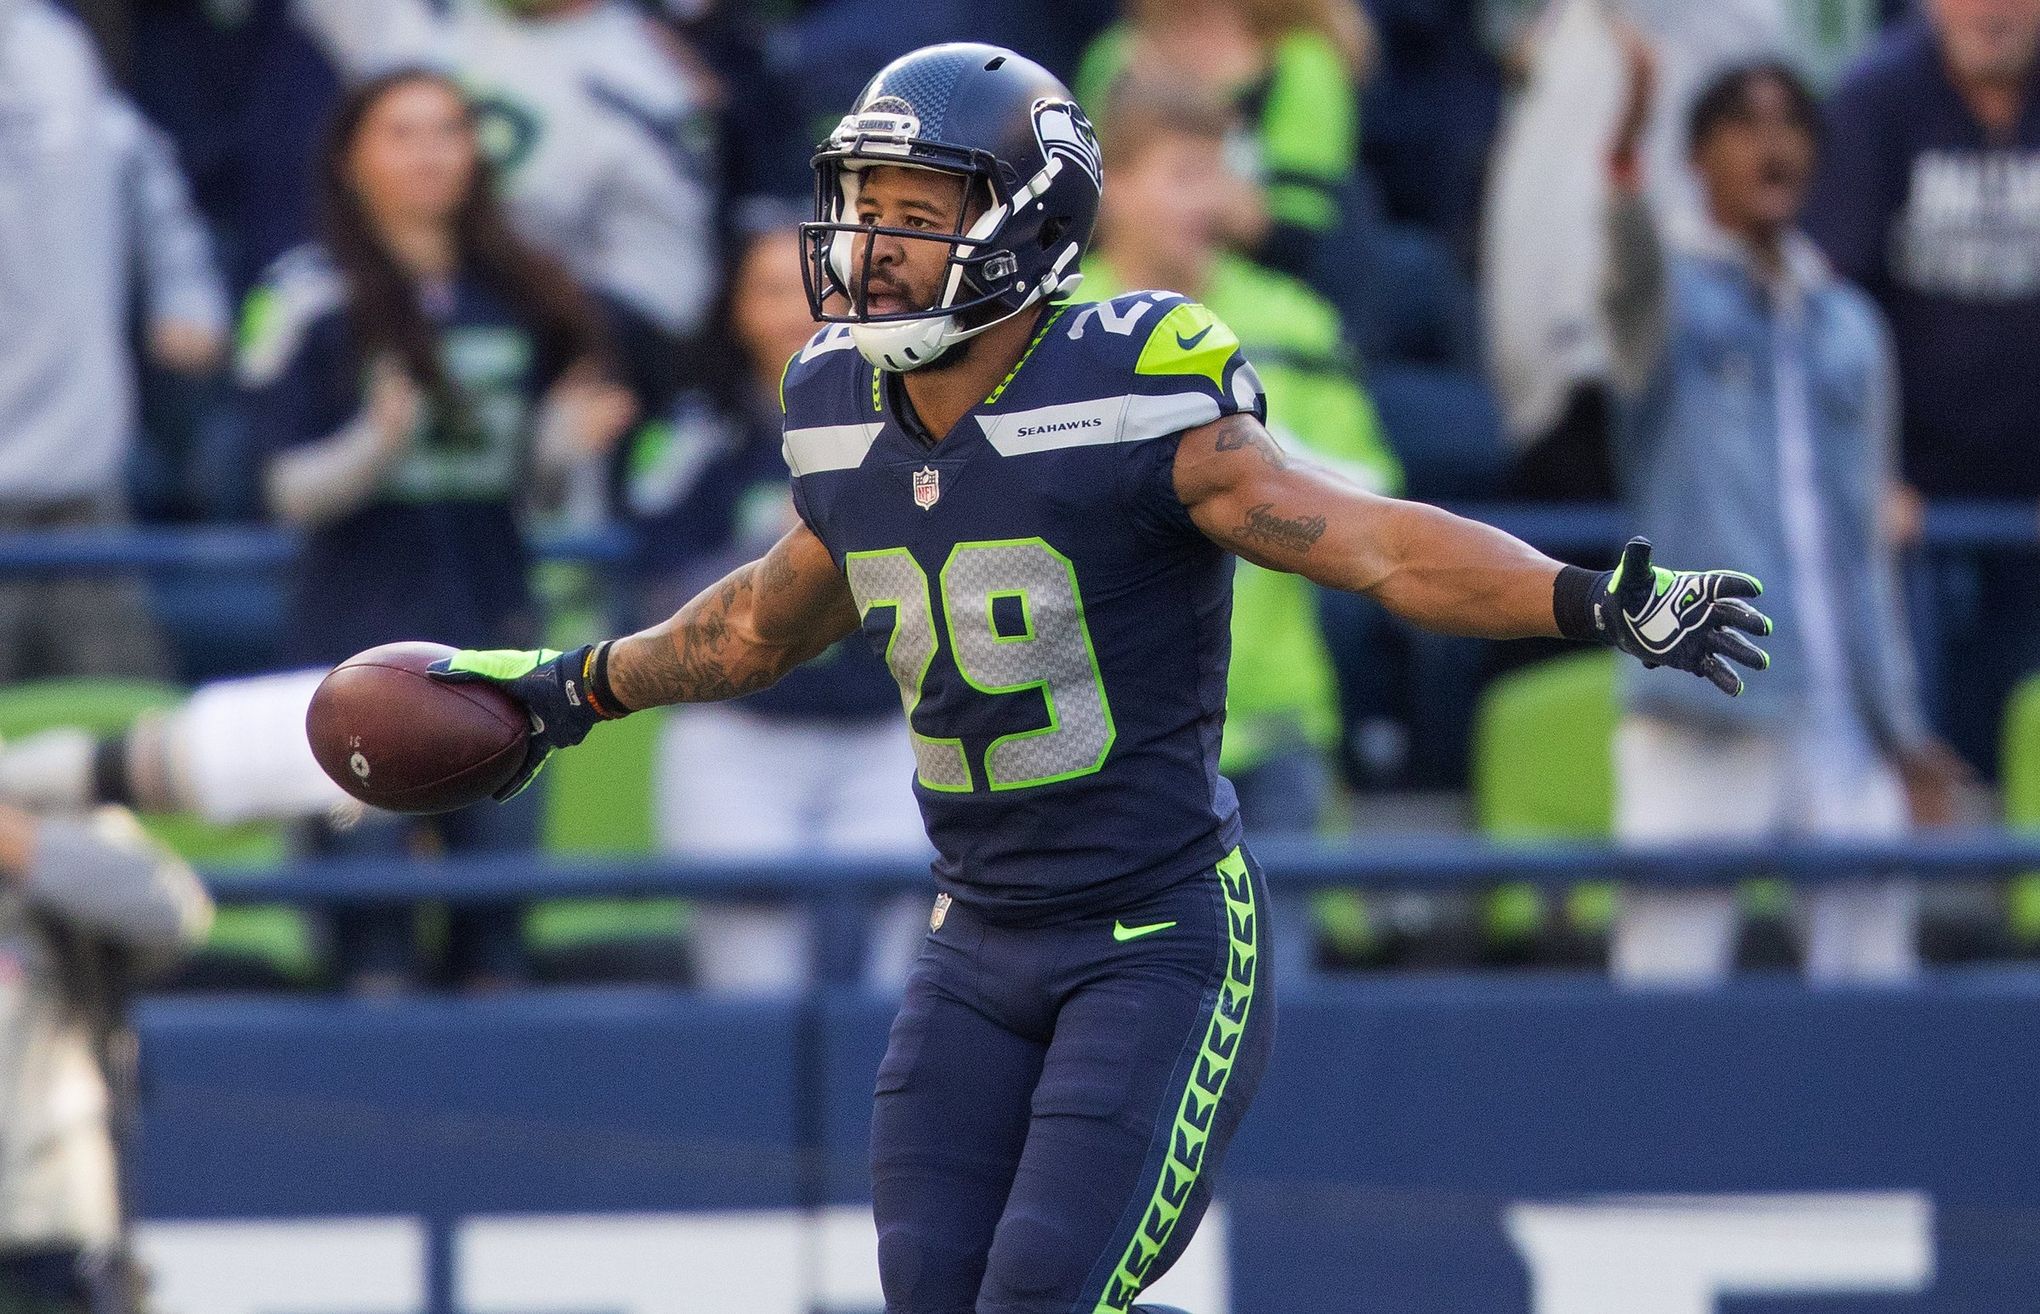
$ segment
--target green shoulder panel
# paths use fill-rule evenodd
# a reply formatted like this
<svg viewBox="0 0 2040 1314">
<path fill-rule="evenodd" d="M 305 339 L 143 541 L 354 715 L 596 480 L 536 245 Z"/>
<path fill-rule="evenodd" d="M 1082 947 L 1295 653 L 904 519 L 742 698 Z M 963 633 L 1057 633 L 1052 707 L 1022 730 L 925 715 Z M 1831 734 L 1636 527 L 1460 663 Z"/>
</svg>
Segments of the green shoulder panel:
<svg viewBox="0 0 2040 1314">
<path fill-rule="evenodd" d="M 1226 368 L 1239 349 L 1239 341 L 1232 331 L 1201 303 L 1181 301 L 1155 324 L 1135 365 L 1136 374 L 1201 376 L 1209 379 L 1216 390 L 1224 391 Z"/>
</svg>

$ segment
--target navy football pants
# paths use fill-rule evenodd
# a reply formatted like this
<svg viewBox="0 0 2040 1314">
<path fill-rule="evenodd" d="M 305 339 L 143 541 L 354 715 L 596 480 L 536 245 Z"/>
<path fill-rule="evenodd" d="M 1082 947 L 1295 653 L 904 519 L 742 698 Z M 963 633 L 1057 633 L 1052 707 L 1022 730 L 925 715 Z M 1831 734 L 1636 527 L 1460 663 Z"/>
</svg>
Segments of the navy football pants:
<svg viewBox="0 0 2040 1314">
<path fill-rule="evenodd" d="M 996 928 L 957 904 L 923 945 L 879 1072 L 873 1120 L 873 1184 L 887 1314 L 1116 1314 L 1179 1256 L 1205 1210 L 1220 1159 L 1260 1081 L 1272 1043 L 1274 1016 L 1261 878 L 1242 849 L 1218 866 L 1136 905 L 1043 928 Z"/>
</svg>

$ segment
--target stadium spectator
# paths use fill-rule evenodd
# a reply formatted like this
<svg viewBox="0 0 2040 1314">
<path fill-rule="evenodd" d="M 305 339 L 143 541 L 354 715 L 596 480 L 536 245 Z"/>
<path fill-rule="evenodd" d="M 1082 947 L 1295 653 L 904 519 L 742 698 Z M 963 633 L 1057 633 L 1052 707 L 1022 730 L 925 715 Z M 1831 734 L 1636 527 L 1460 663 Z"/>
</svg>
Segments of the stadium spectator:
<svg viewBox="0 0 2040 1314">
<path fill-rule="evenodd" d="M 224 351 L 227 308 L 206 237 L 164 141 L 111 86 L 82 27 L 46 0 L 0 4 L 0 532 L 38 532 L 119 524 L 126 516 L 126 473 L 136 434 L 136 384 L 129 335 L 133 284 L 143 287 L 147 351 L 165 367 L 195 374 L 212 372 Z M 157 674 L 165 664 L 139 583 L 122 577 L 88 577 L 0 585 L 0 681 L 60 675 Z"/>
<path fill-rule="evenodd" d="M 401 65 L 432 64 L 456 75 L 474 100 L 486 144 L 520 228 L 600 296 L 611 315 L 613 334 L 643 396 L 672 354 L 669 338 L 697 330 L 714 289 L 715 152 L 706 78 L 674 32 L 623 0 L 294 0 L 295 12 L 343 74 L 354 81 Z"/>
<path fill-rule="evenodd" d="M 1519 458 L 1508 488 L 1513 495 L 1544 500 L 1606 500 L 1615 488 L 1609 462 L 1608 370 L 1614 344 L 1607 342 L 1598 307 L 1606 257 L 1602 219 L 1610 198 L 1598 151 L 1581 147 L 1611 141 L 1622 109 L 1622 61 L 1613 26 L 1630 21 L 1649 34 L 1656 48 L 1659 84 L 1641 131 L 1643 186 L 1662 216 L 1683 223 L 1699 220 L 1703 212 L 1684 146 L 1685 115 L 1696 89 L 1722 67 L 1782 50 L 1787 39 L 1783 0 L 1614 0 L 1550 0 L 1525 46 L 1526 86 L 1510 110 L 1492 164 L 1482 236 L 1482 298 L 1492 372 Z"/>
<path fill-rule="evenodd" d="M 1609 164 L 1616 201 L 1609 216 L 1608 330 L 1620 403 L 1618 463 L 1636 526 L 1666 552 L 1730 551 L 1767 585 L 1767 606 L 1782 623 L 1769 641 L 1777 667 L 1729 702 L 1703 683 L 1664 669 L 1623 672 L 1624 720 L 1616 735 L 1617 831 L 1627 840 L 1784 836 L 1870 839 L 1905 830 L 1909 788 L 1920 820 L 1946 819 L 1961 769 L 1922 723 L 1889 544 L 1878 519 L 1894 441 L 1891 367 L 1884 327 L 1872 303 L 1835 274 L 1795 226 L 1814 161 L 1817 111 L 1809 89 L 1787 65 L 1772 60 L 1729 68 L 1704 87 L 1689 116 L 1689 149 L 1706 197 L 1707 218 L 1663 243 L 1643 187 L 1641 153 L 1653 78 L 1648 41 L 1633 31 L 1627 38 L 1631 93 Z M 1726 890 L 1630 891 L 1620 899 L 1611 947 L 1615 975 L 1629 982 L 1711 982 L 1733 964 L 1736 895 Z M 1806 965 L 1813 979 L 1902 980 L 1917 970 L 1916 893 L 1905 881 L 1865 879 L 1810 894 Z"/>
<path fill-rule="evenodd" d="M 1238 186 L 1228 191 L 1233 203 L 1218 217 L 1226 240 L 1265 265 L 1321 285 L 1343 310 L 1355 287 L 1349 253 L 1328 240 L 1358 222 L 1353 195 L 1359 129 L 1358 84 L 1367 76 L 1373 56 L 1373 37 L 1364 12 L 1351 0 L 1127 0 L 1125 21 L 1101 34 L 1086 53 L 1073 88 L 1078 98 L 1100 122 L 1112 118 L 1114 93 L 1126 79 L 1180 83 L 1233 105 L 1251 131 L 1240 139 L 1267 185 L 1263 196 Z"/>
<path fill-rule="evenodd" d="M 929 850 L 911 786 L 916 768 L 894 678 L 861 637 L 852 635 L 768 690 L 740 700 L 675 708 L 664 732 L 657 783 L 659 837 L 669 851 L 710 858 L 831 855 L 896 856 L 924 862 Z M 779 379 L 815 331 L 802 283 L 795 215 L 778 207 L 758 207 L 736 249 L 716 319 L 734 333 L 723 360 L 699 362 L 688 374 L 700 380 L 639 435 L 632 459 L 631 507 L 639 519 L 639 624 L 655 624 L 708 584 L 761 553 L 796 523 L 782 450 Z M 709 905 L 695 910 L 695 978 L 709 989 L 753 992 L 789 988 L 809 978 L 809 916 L 769 905 Z M 926 899 L 910 896 L 905 916 L 890 918 L 872 961 L 878 975 L 900 979 L 926 921 Z"/>
<path fill-rule="evenodd" d="M 1383 440 L 1369 397 L 1356 381 L 1335 310 L 1305 285 L 1227 250 L 1227 215 L 1252 203 L 1255 184 L 1230 169 L 1224 148 L 1235 121 L 1223 103 L 1188 89 L 1166 89 L 1143 80 L 1128 80 L 1114 91 L 1101 133 L 1107 167 L 1097 243 L 1083 265 L 1085 298 L 1105 300 L 1142 288 L 1167 289 L 1203 302 L 1239 337 L 1243 350 L 1259 363 L 1269 398 L 1268 424 L 1285 442 L 1373 491 L 1394 494 L 1400 488 L 1401 470 Z M 1240 562 L 1235 575 L 1227 728 L 1221 766 L 1238 791 L 1244 820 L 1256 835 L 1309 834 L 1323 823 L 1332 791 L 1332 758 L 1339 736 L 1338 689 L 1318 614 L 1315 588 L 1306 580 Z"/>
<path fill-rule="evenodd" d="M 138 1309 L 142 1275 L 128 1250 L 115 1127 L 133 1114 L 132 1038 L 122 1014 L 129 987 L 203 941 L 213 911 L 204 890 L 189 868 L 146 838 L 129 815 L 112 808 L 92 814 L 38 817 L 10 805 L 0 805 L 0 1128 L 0 1309 L 23 1314 L 91 1314 Z"/>
<path fill-rule="evenodd" d="M 416 69 L 385 74 L 356 88 L 343 104 L 321 158 L 320 181 L 325 241 L 284 256 L 249 301 L 241 371 L 272 512 L 308 533 L 292 580 L 285 645 L 292 663 L 329 666 L 366 647 L 428 634 L 485 647 L 527 643 L 537 635 L 519 515 L 532 484 L 546 485 L 582 457 L 607 451 L 633 416 L 629 395 L 606 381 L 599 315 L 563 269 L 515 235 L 495 200 L 473 113 L 450 77 Z M 437 841 L 453 849 L 524 847 L 532 839 L 533 807 L 527 802 L 500 808 L 489 804 L 434 819 Z M 508 975 L 517 935 L 502 913 L 476 914 L 476 935 L 454 937 L 491 961 L 455 966 L 458 977 Z M 379 918 L 335 927 L 343 958 L 375 963 L 376 984 L 397 969 Z M 365 823 L 347 842 L 357 847 L 388 831 Z"/>
<path fill-rule="evenodd" d="M 1893 500 L 1891 514 L 1905 537 L 1919 534 L 1922 498 L 2040 498 L 2040 372 L 2033 369 L 2033 345 L 2040 340 L 2040 0 L 1928 0 L 1922 14 L 1893 28 L 1845 79 L 1828 108 L 1824 161 L 1809 205 L 1808 230 L 1845 276 L 1863 284 L 1892 324 L 1902 391 L 1904 489 Z M 1958 748 L 1979 765 L 1994 766 L 2000 708 L 2011 685 L 2040 662 L 2040 601 L 2032 585 L 2040 560 L 2030 548 L 1990 551 L 1946 570 L 1940 582 L 1941 669 L 1956 678 L 1941 719 Z"/>
</svg>

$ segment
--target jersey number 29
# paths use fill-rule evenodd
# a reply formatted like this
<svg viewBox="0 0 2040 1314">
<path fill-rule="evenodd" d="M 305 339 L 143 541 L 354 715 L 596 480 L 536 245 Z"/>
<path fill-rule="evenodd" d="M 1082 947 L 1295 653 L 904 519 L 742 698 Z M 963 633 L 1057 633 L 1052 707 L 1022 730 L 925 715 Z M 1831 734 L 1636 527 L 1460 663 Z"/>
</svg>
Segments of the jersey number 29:
<svg viewBox="0 0 2040 1314">
<path fill-rule="evenodd" d="M 966 683 L 985 695 L 1008 695 L 1039 689 L 1047 706 L 1047 726 L 999 736 L 984 751 L 985 786 L 994 791 L 1028 788 L 1091 774 L 1103 767 L 1116 733 L 1072 563 L 1041 538 L 957 543 L 940 571 L 939 584 L 949 654 Z M 879 608 L 894 608 L 895 621 L 885 658 L 900 687 L 912 735 L 920 783 L 929 790 L 969 792 L 974 784 L 961 739 L 925 736 L 913 723 L 926 679 L 940 645 L 928 575 L 906 548 L 847 553 L 844 569 L 861 616 Z M 1019 633 L 1002 633 L 993 613 L 999 598 L 1018 599 Z"/>
</svg>

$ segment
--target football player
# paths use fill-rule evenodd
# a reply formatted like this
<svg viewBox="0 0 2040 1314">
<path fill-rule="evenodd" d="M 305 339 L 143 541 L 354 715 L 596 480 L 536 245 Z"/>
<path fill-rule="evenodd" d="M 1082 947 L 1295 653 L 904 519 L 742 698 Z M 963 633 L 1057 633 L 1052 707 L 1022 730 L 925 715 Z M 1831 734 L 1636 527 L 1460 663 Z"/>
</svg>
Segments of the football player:
<svg viewBox="0 0 2040 1314">
<path fill-rule="evenodd" d="M 446 662 L 445 679 L 496 681 L 530 708 L 533 730 L 524 779 L 601 720 L 659 704 L 729 698 L 760 688 L 860 628 L 895 674 L 910 723 L 939 896 L 877 1079 L 871 1149 L 880 1264 L 889 1314 L 1059 1314 L 1124 1311 L 1178 1257 L 1209 1201 L 1213 1175 L 1265 1068 L 1274 1024 L 1265 894 L 1217 760 L 1223 724 L 1232 557 L 1370 596 L 1411 621 L 1460 634 L 1595 640 L 1740 690 L 1729 661 L 1762 668 L 1756 580 L 1730 572 L 1674 573 L 1652 567 L 1648 543 L 1632 542 L 1614 573 L 1564 567 L 1505 534 L 1432 508 L 1372 495 L 1289 456 L 1262 427 L 1263 390 L 1232 333 L 1204 307 L 1163 289 L 1083 305 L 1070 300 L 1099 203 L 1100 161 L 1091 125 L 1052 75 L 1010 49 L 956 43 L 915 51 L 882 69 L 814 158 L 818 213 L 802 230 L 813 309 L 828 325 L 787 365 L 784 446 L 801 523 L 770 549 L 646 632 L 565 652 L 466 652 Z"/>
</svg>

